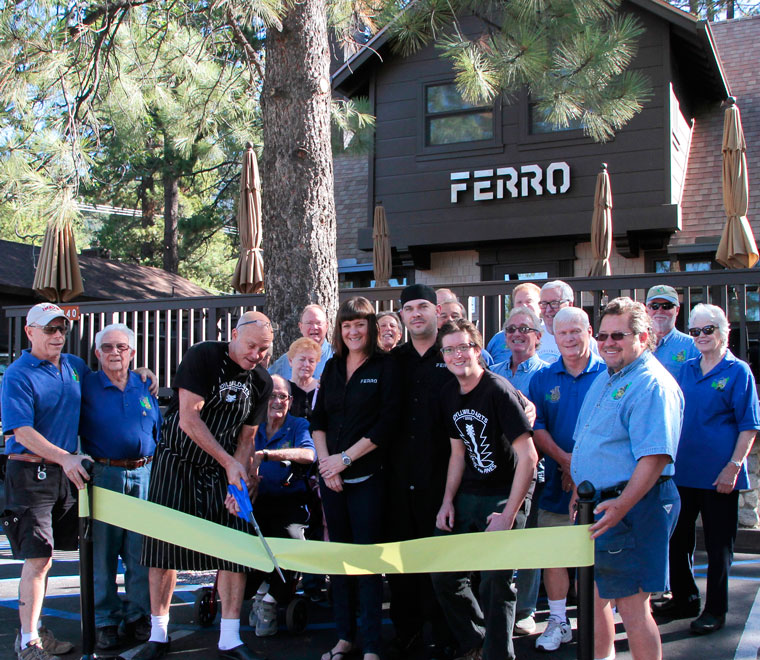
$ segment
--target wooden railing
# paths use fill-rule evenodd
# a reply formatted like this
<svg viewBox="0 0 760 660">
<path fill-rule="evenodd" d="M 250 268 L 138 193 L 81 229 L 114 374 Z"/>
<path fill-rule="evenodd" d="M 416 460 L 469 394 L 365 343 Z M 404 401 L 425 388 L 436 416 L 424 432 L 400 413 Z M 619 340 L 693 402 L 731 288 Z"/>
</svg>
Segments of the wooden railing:
<svg viewBox="0 0 760 660">
<path fill-rule="evenodd" d="M 137 335 L 136 366 L 148 366 L 157 374 L 162 388 L 170 387 L 172 377 L 187 348 L 199 341 L 210 339 L 227 340 L 236 319 L 245 310 L 256 309 L 266 312 L 266 295 L 231 295 L 224 296 L 127 301 L 89 302 L 79 304 L 80 317 L 68 339 L 66 351 L 82 356 L 94 367 L 95 359 L 91 349 L 96 331 L 113 322 L 126 323 Z M 656 284 L 670 284 L 682 293 L 683 301 L 678 327 L 684 329 L 688 319 L 687 310 L 700 301 L 715 304 L 726 310 L 732 325 L 731 348 L 737 356 L 749 362 L 757 376 L 760 369 L 760 269 L 630 275 L 593 278 L 566 278 L 575 291 L 576 304 L 587 310 L 596 331 L 601 309 L 608 300 L 623 294 L 643 302 L 648 288 Z M 509 309 L 511 291 L 519 282 L 493 281 L 442 285 L 452 289 L 467 307 L 471 319 L 477 322 L 487 339 L 500 328 Z M 23 329 L 27 306 L 4 308 L 10 345 L 5 348 L 11 362 L 26 345 Z M 344 289 L 340 291 L 341 300 L 354 295 L 362 295 L 375 302 L 377 308 L 394 309 L 398 307 L 399 288 L 371 288 L 367 289 Z M 535 281 L 540 286 L 545 281 Z"/>
</svg>

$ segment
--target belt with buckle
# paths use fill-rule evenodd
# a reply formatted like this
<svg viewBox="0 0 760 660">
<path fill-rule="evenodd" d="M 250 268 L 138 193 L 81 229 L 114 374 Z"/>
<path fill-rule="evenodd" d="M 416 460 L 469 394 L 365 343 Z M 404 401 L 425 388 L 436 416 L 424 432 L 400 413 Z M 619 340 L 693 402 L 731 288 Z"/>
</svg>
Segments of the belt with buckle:
<svg viewBox="0 0 760 660">
<path fill-rule="evenodd" d="M 37 455 L 30 453 L 12 453 L 8 455 L 8 459 L 18 461 L 33 463 L 38 463 L 38 464 L 47 462 L 45 459 Z"/>
<path fill-rule="evenodd" d="M 602 501 L 615 498 L 621 495 L 629 481 L 625 481 L 610 487 L 597 491 L 598 501 Z M 671 479 L 671 475 L 664 475 L 659 477 L 655 484 L 658 485 Z"/>
<path fill-rule="evenodd" d="M 108 466 L 124 468 L 129 470 L 133 470 L 142 467 L 151 463 L 153 459 L 153 456 L 147 456 L 136 459 L 112 459 L 93 457 L 94 461 Z"/>
</svg>

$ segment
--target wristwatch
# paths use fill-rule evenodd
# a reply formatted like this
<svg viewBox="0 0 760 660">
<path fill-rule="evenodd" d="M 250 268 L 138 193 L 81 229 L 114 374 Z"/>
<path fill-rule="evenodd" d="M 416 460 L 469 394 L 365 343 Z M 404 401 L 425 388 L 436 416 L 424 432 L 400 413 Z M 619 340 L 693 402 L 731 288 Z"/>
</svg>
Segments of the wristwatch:
<svg viewBox="0 0 760 660">
<path fill-rule="evenodd" d="M 728 461 L 740 470 L 742 466 L 742 462 L 738 461 L 730 460 L 732 461 Z"/>
<path fill-rule="evenodd" d="M 348 467 L 352 464 L 352 460 L 345 452 L 341 452 L 341 456 L 343 464 Z"/>
<path fill-rule="evenodd" d="M 263 457 L 263 461 L 266 462 L 269 460 L 269 451 L 265 449 L 263 450 L 262 451 Z"/>
</svg>

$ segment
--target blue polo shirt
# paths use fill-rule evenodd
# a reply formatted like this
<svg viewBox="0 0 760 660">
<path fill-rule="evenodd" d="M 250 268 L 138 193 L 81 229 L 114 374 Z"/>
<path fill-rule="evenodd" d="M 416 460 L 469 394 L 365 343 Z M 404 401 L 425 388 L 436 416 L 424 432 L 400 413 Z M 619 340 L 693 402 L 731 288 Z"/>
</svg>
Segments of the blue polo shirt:
<svg viewBox="0 0 760 660">
<path fill-rule="evenodd" d="M 511 351 L 506 344 L 505 332 L 502 330 L 494 335 L 489 342 L 486 348 L 494 361 L 495 366 L 496 365 L 509 360 L 511 356 Z"/>
<path fill-rule="evenodd" d="M 714 490 L 713 482 L 731 458 L 740 431 L 760 429 L 760 411 L 754 378 L 747 364 L 728 351 L 723 359 L 706 376 L 701 373 L 701 357 L 689 360 L 681 370 L 678 383 L 683 391 L 685 400 L 684 421 L 675 466 L 675 483 L 680 486 Z M 749 489 L 746 460 L 738 473 L 735 489 Z"/>
<path fill-rule="evenodd" d="M 76 453 L 81 395 L 81 379 L 91 371 L 80 357 L 63 353 L 60 357 L 60 370 L 50 362 L 33 357 L 29 349 L 25 349 L 17 360 L 10 365 L 4 374 L 0 399 L 2 414 L 3 433 L 7 434 L 19 427 L 31 426 L 47 440 L 58 447 L 71 453 Z M 6 440 L 5 454 L 30 452 L 12 436 Z"/>
<path fill-rule="evenodd" d="M 549 365 L 537 373 L 531 381 L 529 398 L 536 404 L 536 419 L 533 429 L 542 429 L 548 431 L 555 443 L 565 452 L 572 452 L 574 445 L 573 435 L 581 408 L 586 395 L 593 383 L 606 368 L 604 361 L 592 352 L 585 368 L 578 376 L 572 376 L 565 368 L 563 358 Z M 545 466 L 545 484 L 538 508 L 557 513 L 567 513 L 571 494 L 564 491 L 558 463 L 547 454 L 544 458 Z"/>
<path fill-rule="evenodd" d="M 575 485 L 588 480 L 598 489 L 608 488 L 626 481 L 631 477 L 639 459 L 649 455 L 666 455 L 675 460 L 681 429 L 684 403 L 682 392 L 676 381 L 649 350 L 615 374 L 607 370 L 594 380 L 583 402 L 574 433 L 575 444 L 570 468 Z M 674 467 L 671 462 L 663 471 L 662 475 L 674 475 Z"/>
<path fill-rule="evenodd" d="M 699 351 L 690 336 L 674 328 L 657 344 L 654 353 L 655 357 L 661 362 L 674 378 L 678 379 L 680 370 L 687 360 L 701 357 Z"/>
<path fill-rule="evenodd" d="M 534 375 L 542 368 L 548 366 L 548 363 L 540 359 L 536 353 L 533 356 L 521 363 L 513 374 L 511 368 L 511 356 L 507 361 L 491 366 L 491 371 L 505 378 L 517 389 L 528 398 L 530 399 L 529 390 L 530 383 Z"/>
<path fill-rule="evenodd" d="M 269 375 L 279 375 L 288 380 L 292 380 L 292 370 L 288 359 L 287 352 L 278 358 L 268 369 Z M 319 379 L 326 363 L 333 355 L 333 349 L 331 343 L 324 339 L 321 348 L 321 354 L 320 359 L 315 369 L 313 377 Z"/>
<path fill-rule="evenodd" d="M 82 402 L 79 428 L 82 442 L 82 450 L 93 457 L 115 459 L 135 459 L 153 455 L 159 436 L 162 419 L 157 399 L 149 392 L 150 382 L 142 382 L 141 377 L 131 371 L 124 392 L 111 382 L 103 371 L 92 372 L 85 377 L 82 384 Z"/>
<path fill-rule="evenodd" d="M 316 451 L 309 430 L 309 422 L 305 419 L 287 414 L 282 426 L 272 437 L 267 439 L 266 428 L 266 420 L 259 425 L 255 438 L 255 451 L 291 448 L 306 448 L 312 451 L 316 461 Z M 269 461 L 260 463 L 259 472 L 261 479 L 259 486 L 259 495 L 280 496 L 306 492 L 306 485 L 303 479 L 294 479 L 289 487 L 282 487 L 282 482 L 288 475 L 290 469 L 281 465 L 279 461 Z"/>
</svg>

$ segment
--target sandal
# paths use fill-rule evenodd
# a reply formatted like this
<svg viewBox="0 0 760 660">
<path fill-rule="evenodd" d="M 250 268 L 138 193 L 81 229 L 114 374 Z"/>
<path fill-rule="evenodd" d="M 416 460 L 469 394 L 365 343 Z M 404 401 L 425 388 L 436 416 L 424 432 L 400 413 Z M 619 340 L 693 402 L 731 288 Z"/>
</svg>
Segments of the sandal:
<svg viewBox="0 0 760 660">
<path fill-rule="evenodd" d="M 337 650 L 335 647 L 326 653 L 321 656 L 321 660 L 342 660 L 347 656 L 354 653 L 356 649 L 352 643 L 349 647 L 342 650 Z M 338 644 L 339 643 L 346 640 L 339 640 Z"/>
</svg>

